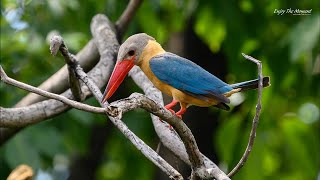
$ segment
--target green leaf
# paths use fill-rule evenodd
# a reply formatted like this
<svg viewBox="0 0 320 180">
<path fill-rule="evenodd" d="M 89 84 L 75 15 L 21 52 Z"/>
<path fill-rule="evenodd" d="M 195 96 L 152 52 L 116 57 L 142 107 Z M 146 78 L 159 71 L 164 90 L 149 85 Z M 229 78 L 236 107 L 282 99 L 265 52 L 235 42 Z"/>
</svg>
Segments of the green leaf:
<svg viewBox="0 0 320 180">
<path fill-rule="evenodd" d="M 254 39 L 249 39 L 245 41 L 243 45 L 242 44 L 241 52 L 246 52 L 244 53 L 250 54 L 255 50 L 259 48 L 259 41 Z"/>
</svg>

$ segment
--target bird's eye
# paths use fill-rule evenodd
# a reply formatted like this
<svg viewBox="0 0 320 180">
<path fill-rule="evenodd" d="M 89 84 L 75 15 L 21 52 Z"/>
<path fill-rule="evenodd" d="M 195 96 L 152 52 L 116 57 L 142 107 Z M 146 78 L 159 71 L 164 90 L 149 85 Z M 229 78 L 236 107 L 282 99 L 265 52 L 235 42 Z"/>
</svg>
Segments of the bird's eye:
<svg viewBox="0 0 320 180">
<path fill-rule="evenodd" d="M 134 50 L 130 50 L 128 53 L 129 56 L 133 56 L 135 53 L 135 51 Z"/>
</svg>

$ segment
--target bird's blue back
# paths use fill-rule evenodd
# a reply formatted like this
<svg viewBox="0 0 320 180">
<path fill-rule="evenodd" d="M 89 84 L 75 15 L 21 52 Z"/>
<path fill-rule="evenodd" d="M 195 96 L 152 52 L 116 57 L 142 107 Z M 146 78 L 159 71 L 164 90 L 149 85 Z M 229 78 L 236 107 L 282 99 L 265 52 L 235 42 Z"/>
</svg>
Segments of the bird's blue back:
<svg viewBox="0 0 320 180">
<path fill-rule="evenodd" d="M 158 55 L 154 57 L 150 60 L 150 66 L 151 70 L 158 79 L 188 94 L 203 100 L 207 100 L 211 98 L 218 100 L 225 103 L 229 103 L 229 99 L 222 95 L 232 90 L 233 88 L 224 82 L 201 67 L 187 59 L 181 57 L 171 53 L 163 53 L 165 54 Z"/>
</svg>

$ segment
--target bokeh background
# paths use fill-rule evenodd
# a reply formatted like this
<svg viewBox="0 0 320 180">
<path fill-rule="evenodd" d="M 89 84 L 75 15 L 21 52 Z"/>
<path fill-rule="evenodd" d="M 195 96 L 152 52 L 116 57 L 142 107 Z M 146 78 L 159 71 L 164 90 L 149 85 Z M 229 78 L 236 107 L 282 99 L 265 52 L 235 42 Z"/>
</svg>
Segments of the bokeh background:
<svg viewBox="0 0 320 180">
<path fill-rule="evenodd" d="M 165 49 L 190 59 L 225 81 L 231 83 L 257 78 L 256 65 L 246 60 L 240 55 L 243 52 L 263 61 L 263 74 L 271 77 L 271 86 L 263 91 L 262 113 L 253 150 L 246 164 L 233 179 L 281 179 L 286 180 L 319 179 L 320 173 L 320 42 L 320 23 L 319 0 L 287 1 L 282 0 L 266 1 L 241 0 L 237 1 L 211 0 L 145 0 L 127 30 L 124 39 L 130 35 L 139 32 L 145 32 L 154 37 L 163 45 Z M 37 174 L 37 178 L 70 179 L 169 179 L 161 171 L 148 160 L 109 122 L 103 116 L 76 110 L 72 110 L 44 122 L 26 128 L 0 147 L 0 179 L 5 179 L 13 168 L 22 163 L 30 165 Z M 60 32 L 71 52 L 76 53 L 91 39 L 90 28 L 91 18 L 98 13 L 106 14 L 114 23 L 118 18 L 129 2 L 112 0 L 101 1 L 87 0 L 1 0 L 1 64 L 10 77 L 37 86 L 65 64 L 61 57 L 52 57 L 49 52 L 48 37 L 53 32 Z M 212 107 L 208 108 L 191 107 L 183 118 L 194 134 L 201 151 L 217 163 L 224 170 L 229 172 L 237 163 L 245 149 L 255 109 L 257 91 L 251 91 L 232 97 L 231 111 L 227 112 Z M 151 147 L 156 148 L 159 141 L 154 131 L 149 114 L 142 110 L 136 110 L 125 115 L 123 119 L 128 126 Z M 0 83 L 1 107 L 12 107 L 28 92 Z M 128 77 L 112 99 L 113 100 L 125 97 L 136 91 L 142 92 Z M 187 175 L 191 170 L 162 146 L 160 154 L 170 161 L 175 168 Z M 310 15 L 295 15 L 288 13 L 279 16 L 274 10 L 289 9 L 312 10 Z M 85 102 L 98 107 L 98 102 L 91 98 Z M 165 96 L 166 103 L 171 100 Z"/>
</svg>

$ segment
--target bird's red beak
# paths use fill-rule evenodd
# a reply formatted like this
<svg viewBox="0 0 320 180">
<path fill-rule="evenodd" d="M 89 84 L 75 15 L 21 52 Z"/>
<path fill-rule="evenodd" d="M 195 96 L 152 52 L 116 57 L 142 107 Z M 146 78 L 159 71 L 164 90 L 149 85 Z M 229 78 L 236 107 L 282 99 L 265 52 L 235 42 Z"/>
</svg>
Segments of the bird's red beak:
<svg viewBox="0 0 320 180">
<path fill-rule="evenodd" d="M 116 63 L 115 67 L 112 73 L 106 88 L 101 102 L 103 103 L 107 101 L 114 93 L 122 82 L 128 73 L 132 68 L 134 65 L 134 61 L 135 57 L 134 56 L 130 59 L 125 59 Z"/>
</svg>

